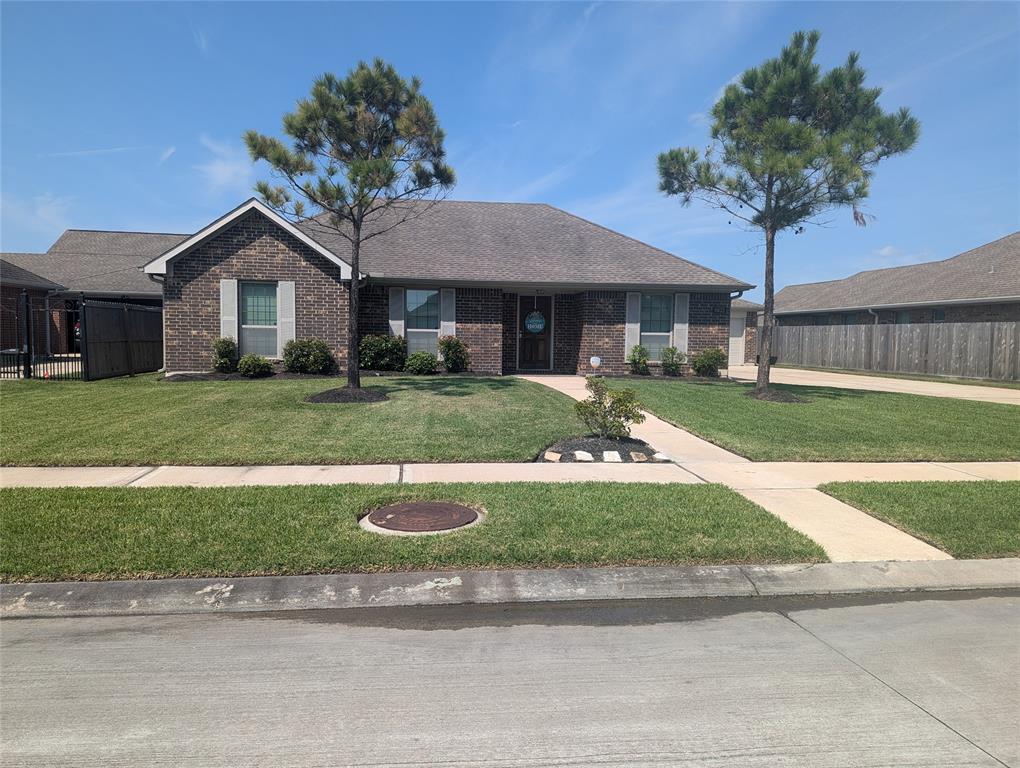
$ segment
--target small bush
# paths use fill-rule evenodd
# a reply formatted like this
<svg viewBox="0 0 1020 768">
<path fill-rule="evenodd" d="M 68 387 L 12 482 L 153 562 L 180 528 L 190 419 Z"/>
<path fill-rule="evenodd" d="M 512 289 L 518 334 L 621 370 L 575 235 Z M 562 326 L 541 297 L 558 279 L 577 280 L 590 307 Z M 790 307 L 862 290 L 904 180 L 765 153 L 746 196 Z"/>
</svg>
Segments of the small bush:
<svg viewBox="0 0 1020 768">
<path fill-rule="evenodd" d="M 251 378 L 261 377 L 270 375 L 273 370 L 272 363 L 264 357 L 253 353 L 249 353 L 242 356 L 237 364 L 237 371 L 242 375 Z"/>
<path fill-rule="evenodd" d="M 237 344 L 233 338 L 229 337 L 223 337 L 216 339 L 213 343 L 213 351 L 212 362 L 214 370 L 225 373 L 234 371 L 236 367 L 238 352 Z"/>
<path fill-rule="evenodd" d="M 721 348 L 709 348 L 693 356 L 691 360 L 691 367 L 698 376 L 711 377 L 719 377 L 719 369 L 725 366 L 727 361 L 726 355 Z"/>
<path fill-rule="evenodd" d="M 384 371 L 399 371 L 404 370 L 407 354 L 406 339 L 400 336 L 380 335 L 367 335 L 360 340 L 359 347 L 360 367 L 364 369 Z"/>
<path fill-rule="evenodd" d="M 646 348 L 639 344 L 634 346 L 630 351 L 627 358 L 628 365 L 632 374 L 639 375 L 649 375 L 649 354 Z"/>
<path fill-rule="evenodd" d="M 595 376 L 586 376 L 586 387 L 591 394 L 586 400 L 575 403 L 575 409 L 579 417 L 594 434 L 604 438 L 618 439 L 630 436 L 630 424 L 643 422 L 645 417 L 636 398 L 636 393 L 631 389 L 615 390 L 609 389 L 603 377 Z"/>
<path fill-rule="evenodd" d="M 408 373 L 415 375 L 427 375 L 436 373 L 439 364 L 436 356 L 428 352 L 420 351 L 408 356 L 404 370 Z"/>
<path fill-rule="evenodd" d="M 309 339 L 291 340 L 285 344 L 283 352 L 283 362 L 285 370 L 296 373 L 311 374 L 324 374 L 335 370 L 335 361 L 328 346 L 324 341 L 314 338 Z"/>
<path fill-rule="evenodd" d="M 686 355 L 678 351 L 676 347 L 665 347 L 662 351 L 661 360 L 662 370 L 665 375 L 672 376 L 680 376 L 682 372 L 682 366 L 686 361 Z"/>
<path fill-rule="evenodd" d="M 462 340 L 454 336 L 441 336 L 438 340 L 438 348 L 446 371 L 453 373 L 466 371 L 470 364 L 470 355 L 466 346 Z"/>
</svg>

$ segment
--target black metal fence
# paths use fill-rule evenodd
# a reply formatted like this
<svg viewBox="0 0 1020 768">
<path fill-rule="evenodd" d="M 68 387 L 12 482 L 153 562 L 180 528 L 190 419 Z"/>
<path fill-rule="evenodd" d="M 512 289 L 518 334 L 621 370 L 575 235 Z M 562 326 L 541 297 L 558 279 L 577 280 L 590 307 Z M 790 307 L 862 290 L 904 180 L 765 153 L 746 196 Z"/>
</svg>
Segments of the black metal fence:
<svg viewBox="0 0 1020 768">
<path fill-rule="evenodd" d="M 93 380 L 157 370 L 162 366 L 162 309 L 119 302 L 102 302 L 77 298 L 31 295 L 23 291 L 16 306 L 4 306 L 5 318 L 6 332 L 3 347 L 0 351 L 0 378 L 31 378 L 47 380 Z"/>
</svg>

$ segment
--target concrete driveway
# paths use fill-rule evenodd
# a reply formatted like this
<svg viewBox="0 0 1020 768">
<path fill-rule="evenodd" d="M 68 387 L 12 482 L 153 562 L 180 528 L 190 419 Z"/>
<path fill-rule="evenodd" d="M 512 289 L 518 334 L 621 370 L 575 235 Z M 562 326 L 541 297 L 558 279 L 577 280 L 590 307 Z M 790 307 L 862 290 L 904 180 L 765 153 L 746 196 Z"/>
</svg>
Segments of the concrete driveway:
<svg viewBox="0 0 1020 768">
<path fill-rule="evenodd" d="M 1020 728 L 1020 595 L 1000 592 L 931 597 L 759 598 L 414 608 L 248 614 L 5 620 L 2 635 L 0 764 L 7 766 L 108 765 L 145 766 L 424 766 L 509 768 L 513 766 L 699 766 L 841 768 L 856 766 L 1017 766 Z"/>
<path fill-rule="evenodd" d="M 1020 389 L 939 382 L 933 382 L 865 375 L 859 375 L 788 368 L 772 368 L 770 377 L 773 382 L 793 385 L 820 386 L 849 389 L 901 393 L 1020 405 Z M 757 367 L 753 365 L 739 365 L 728 369 L 728 375 L 732 378 L 743 381 L 756 381 Z"/>
</svg>

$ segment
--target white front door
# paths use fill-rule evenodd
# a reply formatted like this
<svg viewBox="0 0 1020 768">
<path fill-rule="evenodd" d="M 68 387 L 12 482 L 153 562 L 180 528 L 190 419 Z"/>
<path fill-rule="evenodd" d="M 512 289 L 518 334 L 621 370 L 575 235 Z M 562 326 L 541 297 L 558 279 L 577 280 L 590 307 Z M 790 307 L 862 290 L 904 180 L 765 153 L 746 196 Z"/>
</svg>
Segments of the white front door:
<svg viewBox="0 0 1020 768">
<path fill-rule="evenodd" d="M 742 312 L 737 314 L 731 314 L 728 357 L 730 365 L 739 365 L 744 363 L 744 335 L 746 318 Z"/>
</svg>

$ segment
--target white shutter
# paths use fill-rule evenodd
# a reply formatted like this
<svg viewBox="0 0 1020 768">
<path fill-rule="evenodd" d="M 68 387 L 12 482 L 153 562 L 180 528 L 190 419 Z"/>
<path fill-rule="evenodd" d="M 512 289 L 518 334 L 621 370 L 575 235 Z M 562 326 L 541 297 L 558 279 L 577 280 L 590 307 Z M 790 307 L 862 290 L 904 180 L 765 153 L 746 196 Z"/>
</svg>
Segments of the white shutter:
<svg viewBox="0 0 1020 768">
<path fill-rule="evenodd" d="M 625 337 L 625 356 L 629 354 L 633 347 L 640 343 L 641 301 L 641 294 L 637 292 L 628 292 L 626 295 L 626 314 Z"/>
<path fill-rule="evenodd" d="M 277 321 L 278 349 L 277 356 L 282 359 L 284 346 L 290 341 L 295 339 L 296 329 L 296 316 L 295 283 L 291 281 L 280 281 L 277 285 L 277 310 L 278 314 Z"/>
<path fill-rule="evenodd" d="M 392 287 L 389 290 L 389 329 L 392 336 L 405 336 L 404 288 Z"/>
<path fill-rule="evenodd" d="M 442 288 L 440 294 L 440 336 L 456 336 L 456 289 L 450 288 Z"/>
<path fill-rule="evenodd" d="M 677 293 L 674 297 L 674 315 L 673 338 L 673 345 L 680 352 L 686 354 L 688 350 L 688 330 L 689 304 L 690 294 L 684 293 Z"/>
<path fill-rule="evenodd" d="M 229 337 L 239 342 L 238 329 L 238 288 L 236 279 L 220 279 L 220 337 Z"/>
</svg>

